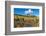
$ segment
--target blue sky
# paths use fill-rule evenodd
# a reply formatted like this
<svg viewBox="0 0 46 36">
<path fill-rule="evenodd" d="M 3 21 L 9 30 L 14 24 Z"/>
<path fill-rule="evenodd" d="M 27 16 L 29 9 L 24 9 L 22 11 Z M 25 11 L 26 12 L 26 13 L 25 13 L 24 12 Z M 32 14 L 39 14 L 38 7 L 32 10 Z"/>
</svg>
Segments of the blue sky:
<svg viewBox="0 0 46 36">
<path fill-rule="evenodd" d="M 29 13 L 32 15 L 39 16 L 39 9 L 35 9 L 29 8 L 14 8 L 14 14 L 18 14 L 25 15 Z"/>
</svg>

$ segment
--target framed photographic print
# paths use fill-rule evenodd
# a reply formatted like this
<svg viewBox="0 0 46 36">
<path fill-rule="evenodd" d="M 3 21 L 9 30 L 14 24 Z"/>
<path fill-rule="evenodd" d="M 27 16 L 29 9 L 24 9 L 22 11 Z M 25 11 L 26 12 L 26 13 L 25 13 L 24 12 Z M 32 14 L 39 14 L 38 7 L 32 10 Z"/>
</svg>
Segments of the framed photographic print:
<svg viewBox="0 0 46 36">
<path fill-rule="evenodd" d="M 44 31 L 45 26 L 44 28 L 45 20 L 44 22 L 45 17 L 44 19 L 45 15 L 45 8 L 44 10 L 45 6 L 44 3 L 40 3 L 32 2 L 23 2 L 11 1 L 5 1 L 5 20 L 6 18 L 5 23 L 5 33 L 6 35 L 10 35 L 23 34 L 28 34 L 32 33 L 30 34 L 37 33 L 43 33 Z"/>
</svg>

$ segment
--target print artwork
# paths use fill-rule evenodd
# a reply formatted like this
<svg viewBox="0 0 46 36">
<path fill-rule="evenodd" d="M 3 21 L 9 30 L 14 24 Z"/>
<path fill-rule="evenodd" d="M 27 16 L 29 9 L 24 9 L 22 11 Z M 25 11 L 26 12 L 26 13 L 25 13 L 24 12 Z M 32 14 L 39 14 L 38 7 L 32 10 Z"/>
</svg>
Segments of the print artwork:
<svg viewBox="0 0 46 36">
<path fill-rule="evenodd" d="M 39 27 L 39 9 L 26 8 L 14 8 L 14 28 L 27 27 Z"/>
</svg>

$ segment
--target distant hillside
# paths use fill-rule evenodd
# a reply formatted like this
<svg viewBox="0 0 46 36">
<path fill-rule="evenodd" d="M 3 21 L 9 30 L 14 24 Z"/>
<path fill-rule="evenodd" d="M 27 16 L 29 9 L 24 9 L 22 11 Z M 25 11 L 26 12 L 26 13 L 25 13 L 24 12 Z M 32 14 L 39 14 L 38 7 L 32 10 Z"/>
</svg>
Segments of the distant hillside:
<svg viewBox="0 0 46 36">
<path fill-rule="evenodd" d="M 20 16 L 31 17 L 36 17 L 38 16 L 30 15 L 23 15 L 19 14 L 15 14 L 13 15 Z"/>
</svg>

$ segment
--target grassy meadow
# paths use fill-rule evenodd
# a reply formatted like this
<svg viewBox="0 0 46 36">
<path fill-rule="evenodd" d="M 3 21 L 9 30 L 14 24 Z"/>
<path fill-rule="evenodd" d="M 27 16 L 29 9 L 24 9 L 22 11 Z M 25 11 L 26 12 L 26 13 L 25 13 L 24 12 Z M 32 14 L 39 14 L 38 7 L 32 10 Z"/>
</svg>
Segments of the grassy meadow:
<svg viewBox="0 0 46 36">
<path fill-rule="evenodd" d="M 18 14 L 14 15 L 14 28 L 15 28 L 19 27 L 17 28 L 22 27 L 38 27 L 39 25 L 39 16 L 35 16 L 29 15 L 16 15 Z"/>
</svg>

